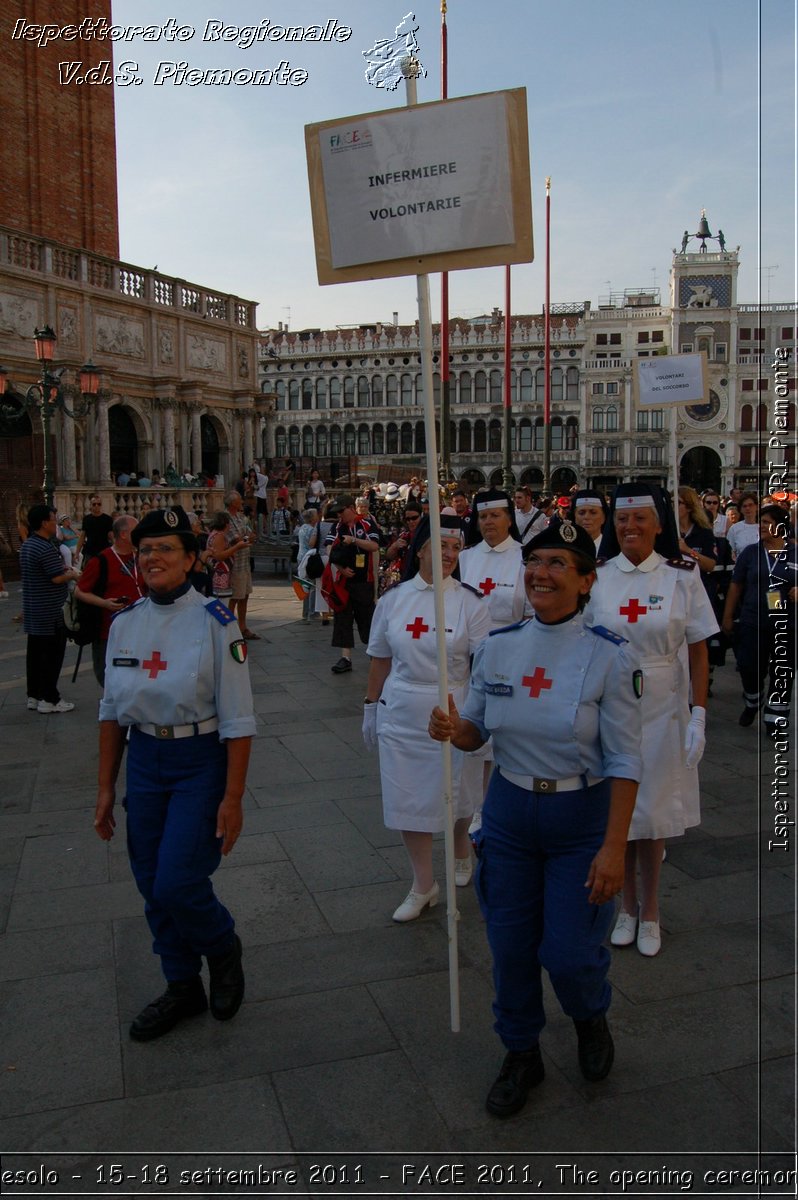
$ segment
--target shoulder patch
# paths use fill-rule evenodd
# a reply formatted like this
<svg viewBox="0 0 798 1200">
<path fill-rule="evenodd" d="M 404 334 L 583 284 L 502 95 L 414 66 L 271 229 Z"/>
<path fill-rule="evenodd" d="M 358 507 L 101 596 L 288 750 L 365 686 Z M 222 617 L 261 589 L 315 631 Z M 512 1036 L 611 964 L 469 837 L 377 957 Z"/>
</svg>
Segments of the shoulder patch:
<svg viewBox="0 0 798 1200">
<path fill-rule="evenodd" d="M 234 613 L 219 599 L 215 599 L 205 605 L 205 610 L 222 625 L 225 626 L 236 620 Z"/>
<path fill-rule="evenodd" d="M 506 626 L 500 627 L 489 632 L 489 637 L 504 633 L 524 627 L 528 623 L 531 618 L 525 618 Z"/>
<path fill-rule="evenodd" d="M 616 633 L 605 627 L 600 625 L 589 627 L 591 632 L 598 636 L 603 638 L 617 645 L 626 644 L 628 640 L 621 635 Z"/>
<path fill-rule="evenodd" d="M 476 588 L 466 582 L 460 581 L 462 587 L 470 592 L 476 596 L 481 600 L 485 599 L 484 598 L 483 594 Z"/>
<path fill-rule="evenodd" d="M 666 559 L 666 565 L 678 569 L 690 571 L 694 570 L 696 566 L 695 560 L 686 560 L 681 557 Z"/>
</svg>

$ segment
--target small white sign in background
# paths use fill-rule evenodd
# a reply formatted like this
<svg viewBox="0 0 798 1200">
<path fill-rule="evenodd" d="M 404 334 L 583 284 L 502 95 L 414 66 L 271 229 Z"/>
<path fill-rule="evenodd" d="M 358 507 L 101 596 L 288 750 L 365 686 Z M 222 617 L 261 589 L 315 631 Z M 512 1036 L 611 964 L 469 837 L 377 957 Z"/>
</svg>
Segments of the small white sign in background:
<svg viewBox="0 0 798 1200">
<path fill-rule="evenodd" d="M 702 351 L 697 353 L 659 356 L 636 360 L 635 380 L 636 384 L 636 401 L 639 406 L 659 407 L 670 404 L 689 404 L 704 401 L 708 396 L 707 364 L 706 353 Z"/>
</svg>

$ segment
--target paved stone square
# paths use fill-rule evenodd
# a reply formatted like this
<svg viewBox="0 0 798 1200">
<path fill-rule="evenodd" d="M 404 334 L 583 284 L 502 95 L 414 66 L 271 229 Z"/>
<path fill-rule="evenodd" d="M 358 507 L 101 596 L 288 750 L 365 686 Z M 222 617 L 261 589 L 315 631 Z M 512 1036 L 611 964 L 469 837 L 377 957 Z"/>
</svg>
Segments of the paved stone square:
<svg viewBox="0 0 798 1200">
<path fill-rule="evenodd" d="M 243 836 L 216 876 L 218 891 L 234 912 L 245 947 L 247 997 L 239 1016 L 227 1025 L 200 1016 L 150 1045 L 130 1041 L 129 1020 L 162 988 L 161 976 L 126 859 L 121 804 L 115 839 L 106 846 L 93 834 L 98 692 L 87 655 L 73 686 L 74 646 L 68 649 L 61 693 L 78 704 L 73 714 L 44 716 L 25 710 L 25 636 L 11 618 L 20 609 L 18 584 L 0 608 L 0 709 L 4 729 L 0 791 L 0 1143 L 6 1165 L 22 1151 L 81 1157 L 84 1166 L 102 1152 L 186 1152 L 189 1165 L 252 1152 L 290 1166 L 303 1152 L 399 1152 L 466 1156 L 533 1155 L 564 1195 L 553 1163 L 570 1160 L 604 1173 L 673 1155 L 701 1169 L 741 1154 L 793 1154 L 794 1138 L 795 830 L 787 851 L 773 849 L 772 747 L 753 729 L 739 729 L 740 682 L 732 665 L 716 671 L 703 764 L 703 825 L 670 844 L 662 874 L 662 954 L 647 961 L 632 948 L 613 953 L 615 1067 L 604 1084 L 586 1084 L 579 1074 L 573 1028 L 547 989 L 549 1021 L 541 1042 L 547 1075 L 521 1115 L 502 1123 L 488 1117 L 482 1103 L 503 1055 L 492 1029 L 490 959 L 473 888 L 458 890 L 461 1033 L 450 1033 L 445 905 L 407 926 L 393 925 L 390 915 L 409 885 L 400 838 L 382 824 L 377 761 L 361 747 L 360 721 L 368 659 L 357 647 L 352 675 L 333 676 L 329 630 L 301 621 L 300 606 L 284 579 L 265 576 L 257 584 L 249 615 L 262 640 L 248 644 L 258 726 L 249 778 Z M 505 1179 L 490 1194 L 512 1190 Z"/>
</svg>

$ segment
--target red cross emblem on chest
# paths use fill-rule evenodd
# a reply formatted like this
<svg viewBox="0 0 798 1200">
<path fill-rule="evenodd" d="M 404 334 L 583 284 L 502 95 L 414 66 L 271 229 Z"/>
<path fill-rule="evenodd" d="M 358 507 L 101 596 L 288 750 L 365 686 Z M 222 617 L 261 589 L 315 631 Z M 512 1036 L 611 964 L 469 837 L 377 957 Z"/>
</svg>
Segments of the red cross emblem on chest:
<svg viewBox="0 0 798 1200">
<path fill-rule="evenodd" d="M 478 584 L 479 590 L 482 592 L 483 596 L 489 596 L 492 591 L 497 587 L 497 583 L 493 581 L 491 577 L 488 577 Z"/>
<path fill-rule="evenodd" d="M 149 671 L 149 679 L 156 679 L 160 671 L 165 671 L 168 666 L 168 662 L 161 659 L 160 651 L 154 651 L 151 658 L 142 662 L 142 669 Z"/>
<path fill-rule="evenodd" d="M 418 640 L 423 633 L 429 632 L 430 627 L 426 625 L 420 616 L 415 618 L 414 622 L 406 626 L 406 631 L 411 632 L 413 640 Z"/>
<path fill-rule="evenodd" d="M 641 606 L 636 598 L 632 598 L 625 606 L 620 606 L 619 611 L 620 615 L 625 615 L 629 623 L 636 623 L 639 616 L 645 615 L 647 611 L 647 606 Z"/>
<path fill-rule="evenodd" d="M 529 693 L 531 698 L 539 698 L 542 690 L 551 688 L 553 684 L 553 680 L 545 678 L 545 669 L 541 667 L 536 667 L 532 676 L 527 675 L 522 678 L 522 685 L 529 687 Z"/>
</svg>

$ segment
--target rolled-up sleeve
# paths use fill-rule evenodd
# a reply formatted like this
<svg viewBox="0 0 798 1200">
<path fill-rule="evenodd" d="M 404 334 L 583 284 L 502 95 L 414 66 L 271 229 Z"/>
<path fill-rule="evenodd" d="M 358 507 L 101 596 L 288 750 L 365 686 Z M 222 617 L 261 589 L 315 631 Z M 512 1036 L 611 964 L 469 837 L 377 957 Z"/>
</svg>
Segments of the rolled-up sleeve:
<svg viewBox="0 0 798 1200">
<path fill-rule="evenodd" d="M 474 653 L 469 690 L 465 704 L 460 713 L 461 718 L 470 722 L 478 730 L 483 741 L 487 741 L 490 735 L 484 724 L 485 709 L 484 664 L 487 642 L 487 637 L 477 647 Z"/>
<path fill-rule="evenodd" d="M 599 707 L 599 733 L 602 753 L 603 773 L 605 777 L 630 779 L 639 782 L 642 777 L 641 738 L 642 729 L 641 714 L 642 704 L 637 692 L 642 688 L 642 675 L 637 658 L 629 646 L 621 646 L 614 658 L 612 668 L 608 674 Z"/>
<path fill-rule="evenodd" d="M 211 620 L 214 649 L 215 691 L 220 740 L 255 736 L 256 728 L 248 662 L 239 662 L 233 651 L 233 643 L 242 641 L 237 623 L 223 626 Z"/>
</svg>

